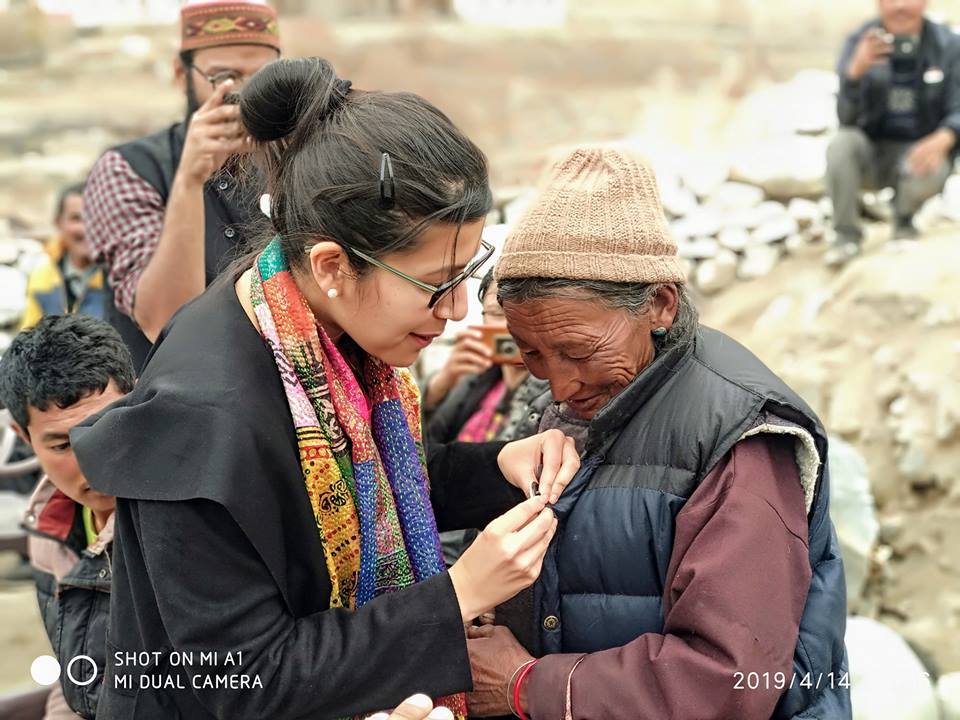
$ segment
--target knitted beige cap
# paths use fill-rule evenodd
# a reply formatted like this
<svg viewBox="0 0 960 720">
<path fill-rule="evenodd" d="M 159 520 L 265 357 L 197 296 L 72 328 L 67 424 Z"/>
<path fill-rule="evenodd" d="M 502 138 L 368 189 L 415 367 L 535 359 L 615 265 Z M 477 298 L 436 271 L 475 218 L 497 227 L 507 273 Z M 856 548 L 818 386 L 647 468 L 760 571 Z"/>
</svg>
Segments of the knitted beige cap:
<svg viewBox="0 0 960 720">
<path fill-rule="evenodd" d="M 621 150 L 607 147 L 577 148 L 553 164 L 545 175 L 537 198 L 508 236 L 495 269 L 495 279 L 537 277 L 611 281 L 622 283 L 650 283 L 685 282 L 686 276 L 665 218 L 654 174 L 646 163 Z"/>
</svg>

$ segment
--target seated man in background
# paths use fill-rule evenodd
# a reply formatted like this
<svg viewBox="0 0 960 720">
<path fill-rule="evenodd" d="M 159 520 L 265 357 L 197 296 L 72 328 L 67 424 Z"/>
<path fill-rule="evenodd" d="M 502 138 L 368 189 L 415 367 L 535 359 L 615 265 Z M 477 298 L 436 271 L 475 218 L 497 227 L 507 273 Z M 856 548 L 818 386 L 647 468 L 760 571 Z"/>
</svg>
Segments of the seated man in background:
<svg viewBox="0 0 960 720">
<path fill-rule="evenodd" d="M 838 100 L 840 130 L 829 146 L 827 157 L 827 185 L 834 207 L 835 245 L 827 255 L 827 263 L 838 266 L 860 253 L 862 237 L 858 204 L 860 188 L 894 187 L 894 237 L 900 240 L 917 236 L 912 217 L 925 201 L 941 191 L 951 170 L 960 123 L 960 38 L 948 27 L 924 19 L 926 0 L 878 0 L 879 18 L 870 21 L 847 38 L 838 66 L 840 85 Z"/>
<path fill-rule="evenodd" d="M 94 263 L 85 233 L 82 214 L 84 183 L 77 183 L 65 187 L 59 194 L 56 206 L 55 225 L 57 233 L 46 248 L 51 260 L 33 270 L 29 278 L 27 292 L 27 307 L 21 322 L 23 328 L 34 326 L 44 315 L 81 313 L 95 317 L 104 317 L 105 295 L 102 271 Z"/>
<path fill-rule="evenodd" d="M 60 686 L 55 686 L 47 703 L 46 718 L 95 717 L 106 657 L 106 633 L 110 601 L 111 570 L 108 554 L 112 540 L 114 500 L 91 489 L 79 467 L 70 443 L 69 432 L 75 424 L 131 391 L 135 376 L 129 352 L 117 332 L 105 321 L 81 315 L 45 316 L 33 328 L 20 332 L 0 361 L 0 402 L 13 416 L 15 430 L 36 454 L 44 474 L 28 506 L 23 524 L 29 535 L 29 554 L 34 573 L 42 619 L 63 672 Z M 80 654 L 92 658 L 98 666 L 95 680 L 83 686 L 68 678 L 68 664 L 73 679 L 83 684 L 94 672 L 88 661 L 69 662 Z"/>
</svg>

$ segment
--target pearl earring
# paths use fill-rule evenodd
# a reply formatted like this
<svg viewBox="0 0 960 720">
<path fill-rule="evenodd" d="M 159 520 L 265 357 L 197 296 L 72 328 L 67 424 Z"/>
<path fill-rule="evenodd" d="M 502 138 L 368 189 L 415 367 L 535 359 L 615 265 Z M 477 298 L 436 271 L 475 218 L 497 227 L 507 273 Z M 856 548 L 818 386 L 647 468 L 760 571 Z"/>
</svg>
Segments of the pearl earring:
<svg viewBox="0 0 960 720">
<path fill-rule="evenodd" d="M 336 299 L 338 297 L 339 293 L 337 289 L 335 288 L 330 288 L 327 292 L 327 294 L 328 298 L 332 299 Z"/>
<path fill-rule="evenodd" d="M 660 338 L 664 337 L 667 333 L 667 329 L 661 325 L 652 331 L 652 335 L 655 337 Z"/>
</svg>

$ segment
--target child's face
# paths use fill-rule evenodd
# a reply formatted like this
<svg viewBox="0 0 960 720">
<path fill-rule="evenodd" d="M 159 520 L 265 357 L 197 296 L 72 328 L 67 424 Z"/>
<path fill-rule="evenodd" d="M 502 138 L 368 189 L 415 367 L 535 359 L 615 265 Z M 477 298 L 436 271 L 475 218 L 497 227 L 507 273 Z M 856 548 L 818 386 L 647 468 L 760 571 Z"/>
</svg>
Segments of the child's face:
<svg viewBox="0 0 960 720">
<path fill-rule="evenodd" d="M 76 502 L 89 507 L 95 512 L 102 513 L 111 511 L 115 505 L 114 497 L 100 493 L 90 488 L 80 468 L 70 442 L 69 431 L 83 419 L 98 412 L 124 395 L 111 380 L 104 392 L 87 395 L 67 408 L 60 408 L 51 403 L 45 410 L 29 407 L 27 433 L 19 432 L 25 441 L 30 444 L 44 472 L 59 490 Z"/>
<path fill-rule="evenodd" d="M 72 194 L 65 197 L 63 211 L 56 221 L 56 225 L 61 239 L 70 255 L 74 261 L 90 259 L 90 249 L 85 237 L 84 225 L 82 216 L 83 202 L 82 195 Z"/>
</svg>

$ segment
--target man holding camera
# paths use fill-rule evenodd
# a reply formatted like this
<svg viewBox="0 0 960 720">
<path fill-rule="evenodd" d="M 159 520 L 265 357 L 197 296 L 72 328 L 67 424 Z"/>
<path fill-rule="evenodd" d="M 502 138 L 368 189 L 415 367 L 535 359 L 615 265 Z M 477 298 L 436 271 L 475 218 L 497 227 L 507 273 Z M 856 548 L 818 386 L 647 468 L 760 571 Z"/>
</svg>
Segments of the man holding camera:
<svg viewBox="0 0 960 720">
<path fill-rule="evenodd" d="M 925 19 L 926 0 L 878 0 L 879 18 L 870 21 L 847 38 L 838 65 L 840 84 L 838 103 L 840 130 L 829 146 L 827 157 L 827 186 L 834 205 L 835 244 L 827 254 L 827 264 L 840 265 L 860 253 L 862 237 L 859 216 L 859 193 L 862 188 L 894 187 L 894 237 L 900 240 L 917 237 L 912 218 L 924 202 L 941 190 L 952 169 L 957 137 L 960 132 L 960 38 L 950 28 Z"/>
<path fill-rule="evenodd" d="M 276 12 L 267 3 L 252 1 L 226 2 L 188 2 L 181 11 L 181 50 L 174 64 L 175 78 L 187 97 L 186 119 L 155 134 L 110 149 L 101 156 L 90 173 L 84 197 L 84 215 L 88 237 L 95 259 L 106 266 L 114 302 L 108 300 L 107 317 L 125 340 L 139 370 L 154 339 L 178 308 L 199 295 L 235 254 L 245 224 L 257 213 L 258 192 L 237 182 L 234 158 L 249 149 L 249 142 L 240 125 L 236 96 L 244 81 L 280 54 Z"/>
</svg>

